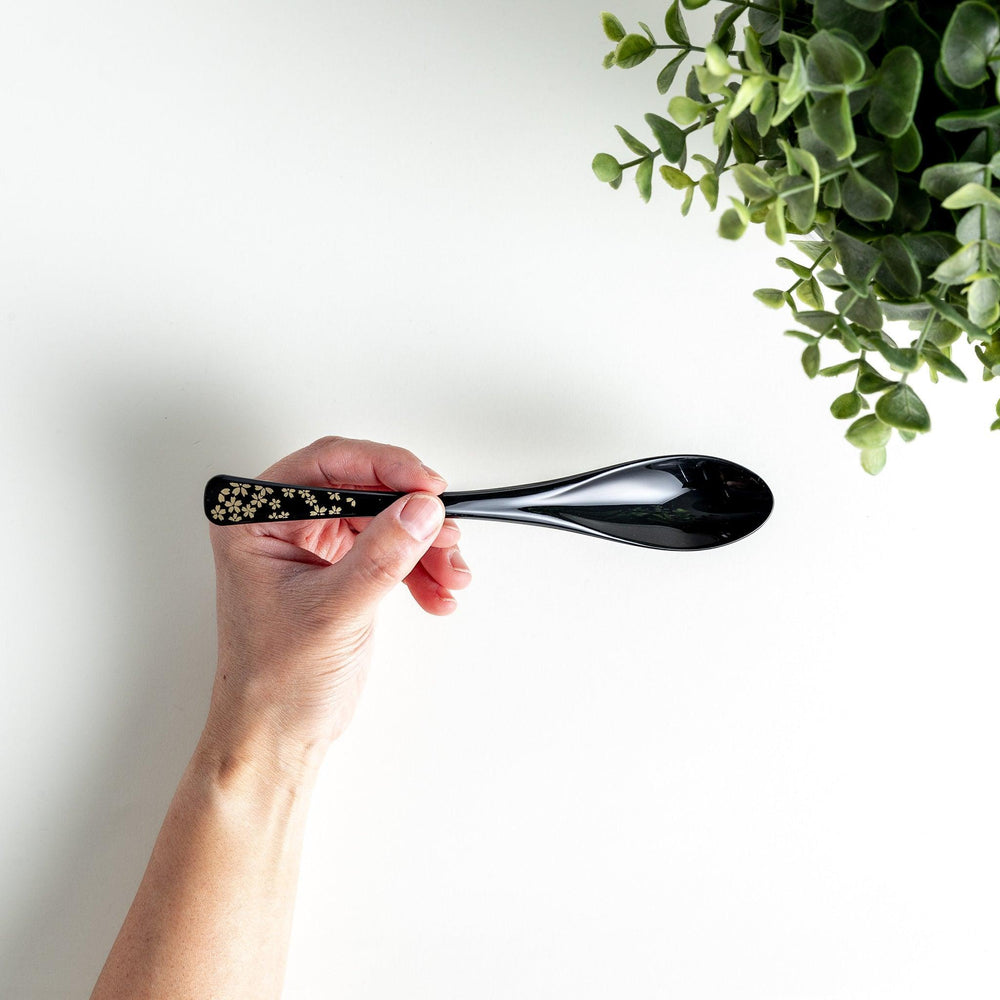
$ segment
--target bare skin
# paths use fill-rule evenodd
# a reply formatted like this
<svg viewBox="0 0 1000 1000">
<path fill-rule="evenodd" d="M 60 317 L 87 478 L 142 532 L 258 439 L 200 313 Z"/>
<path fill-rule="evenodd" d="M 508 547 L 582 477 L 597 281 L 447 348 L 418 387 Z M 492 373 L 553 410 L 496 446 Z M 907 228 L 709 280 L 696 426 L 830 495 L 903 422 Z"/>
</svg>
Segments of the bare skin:
<svg viewBox="0 0 1000 1000">
<path fill-rule="evenodd" d="M 211 526 L 217 580 L 218 664 L 206 726 L 169 808 L 141 883 L 90 1000 L 213 998 L 217 1000 L 267 1000 L 281 995 L 303 834 L 312 786 L 327 750 L 349 724 L 368 673 L 376 609 L 381 598 L 403 581 L 420 607 L 432 615 L 449 615 L 457 606 L 452 592 L 467 585 L 471 578 L 457 547 L 459 532 L 437 498 L 447 484 L 407 450 L 370 442 L 326 437 L 272 465 L 259 478 L 322 487 L 389 490 L 409 493 L 376 518 Z"/>
</svg>

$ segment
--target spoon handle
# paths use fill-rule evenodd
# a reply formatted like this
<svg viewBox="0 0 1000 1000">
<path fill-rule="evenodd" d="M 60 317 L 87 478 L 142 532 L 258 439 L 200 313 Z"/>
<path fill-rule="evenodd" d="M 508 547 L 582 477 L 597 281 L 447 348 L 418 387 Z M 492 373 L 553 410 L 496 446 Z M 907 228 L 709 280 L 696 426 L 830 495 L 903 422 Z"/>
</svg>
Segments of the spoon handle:
<svg viewBox="0 0 1000 1000">
<path fill-rule="evenodd" d="M 206 483 L 204 495 L 204 511 L 209 520 L 220 525 L 242 524 L 286 520 L 308 520 L 316 518 L 372 517 L 384 510 L 405 493 L 365 491 L 309 486 L 301 486 L 219 474 Z"/>
</svg>

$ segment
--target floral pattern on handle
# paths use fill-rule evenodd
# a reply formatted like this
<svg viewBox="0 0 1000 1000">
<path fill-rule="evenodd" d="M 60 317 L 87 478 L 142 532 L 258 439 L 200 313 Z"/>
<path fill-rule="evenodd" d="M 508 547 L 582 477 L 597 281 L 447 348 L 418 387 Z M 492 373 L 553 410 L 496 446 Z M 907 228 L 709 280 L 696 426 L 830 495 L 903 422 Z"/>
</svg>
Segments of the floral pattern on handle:
<svg viewBox="0 0 1000 1000">
<path fill-rule="evenodd" d="M 286 505 L 300 508 L 304 505 L 310 516 L 319 517 L 340 516 L 343 512 L 343 505 L 356 506 L 355 499 L 335 491 L 282 487 L 278 493 L 274 487 L 239 481 L 231 481 L 218 493 L 216 506 L 209 512 L 212 520 L 223 523 L 257 522 L 265 520 L 282 520 L 292 518 L 292 513 Z M 325 494 L 326 500 L 317 499 L 317 494 Z"/>
</svg>

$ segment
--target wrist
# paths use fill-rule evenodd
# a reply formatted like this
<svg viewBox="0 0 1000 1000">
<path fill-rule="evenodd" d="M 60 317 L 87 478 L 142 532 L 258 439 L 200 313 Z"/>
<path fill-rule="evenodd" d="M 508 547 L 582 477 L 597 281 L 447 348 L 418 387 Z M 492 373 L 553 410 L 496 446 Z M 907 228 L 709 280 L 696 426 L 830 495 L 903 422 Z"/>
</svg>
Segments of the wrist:
<svg viewBox="0 0 1000 1000">
<path fill-rule="evenodd" d="M 325 754 L 325 745 L 304 742 L 288 732 L 278 719 L 271 718 L 266 710 L 254 711 L 251 706 L 219 705 L 213 697 L 213 703 L 195 753 L 196 766 L 223 789 L 236 791 L 259 798 L 266 798 L 274 794 L 308 793 L 314 783 Z"/>
</svg>

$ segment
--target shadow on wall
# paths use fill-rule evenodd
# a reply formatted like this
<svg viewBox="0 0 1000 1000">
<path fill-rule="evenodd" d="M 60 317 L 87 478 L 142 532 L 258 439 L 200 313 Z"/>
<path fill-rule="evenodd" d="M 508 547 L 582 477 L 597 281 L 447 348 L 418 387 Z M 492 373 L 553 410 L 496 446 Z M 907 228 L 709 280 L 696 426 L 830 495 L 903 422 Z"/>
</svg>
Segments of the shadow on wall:
<svg viewBox="0 0 1000 1000">
<path fill-rule="evenodd" d="M 45 1000 L 88 996 L 136 890 L 165 810 L 204 723 L 215 660 L 214 595 L 210 548 L 199 501 L 211 442 L 253 439 L 254 432 L 215 391 L 191 398 L 190 387 L 165 382 L 145 385 L 140 377 L 124 387 L 80 380 L 77 399 L 69 400 L 80 422 L 75 431 L 89 445 L 95 467 L 91 484 L 108 484 L 108 509 L 115 510 L 113 530 L 106 533 L 113 599 L 104 606 L 108 640 L 101 653 L 108 665 L 94 681 L 109 693 L 104 714 L 90 720 L 93 733 L 82 748 L 92 758 L 49 763 L 48 801 L 42 821 L 58 828 L 58 850 L 48 857 L 27 856 L 37 877 L 29 897 L 4 900 L 14 930 L 0 945 L 0 996 Z"/>
<path fill-rule="evenodd" d="M 91 720 L 95 735 L 84 745 L 85 759 L 64 760 L 70 779 L 56 760 L 44 774 L 51 798 L 41 822 L 59 827 L 58 849 L 46 857 L 27 856 L 35 879 L 31 891 L 4 901 L 12 930 L 0 944 L 0 995 L 26 1000 L 57 1000 L 89 994 L 136 890 L 173 791 L 198 738 L 207 709 L 215 658 L 214 585 L 210 548 L 199 500 L 204 482 L 222 463 L 239 472 L 240 462 L 274 442 L 273 420 L 256 420 L 240 402 L 247 395 L 245 386 L 198 386 L 187 380 L 111 382 L 81 378 L 64 399 L 95 465 L 91 484 L 106 484 L 108 506 L 115 509 L 114 531 L 107 531 L 112 598 L 102 608 L 108 642 L 101 652 L 108 665 L 96 681 L 114 693 L 103 716 Z M 552 382 L 545 373 L 502 367 L 479 387 L 471 417 L 455 427 L 453 406 L 433 405 L 419 417 L 420 433 L 440 440 L 453 453 L 482 456 L 483 467 L 451 473 L 486 480 L 489 468 L 522 468 L 538 462 L 542 477 L 573 470 L 551 464 L 561 442 L 568 452 L 627 441 L 627 430 L 614 431 L 614 404 L 593 387 Z M 294 448 L 329 432 L 379 437 L 385 422 L 373 428 L 316 426 Z M 434 373 L 441 390 L 463 377 L 461 360 Z M 346 412 L 326 410 L 305 400 L 303 412 L 323 423 Z M 364 403 L 350 407 L 351 420 L 363 419 Z M 252 413 L 268 409 L 256 400 Z"/>
</svg>

